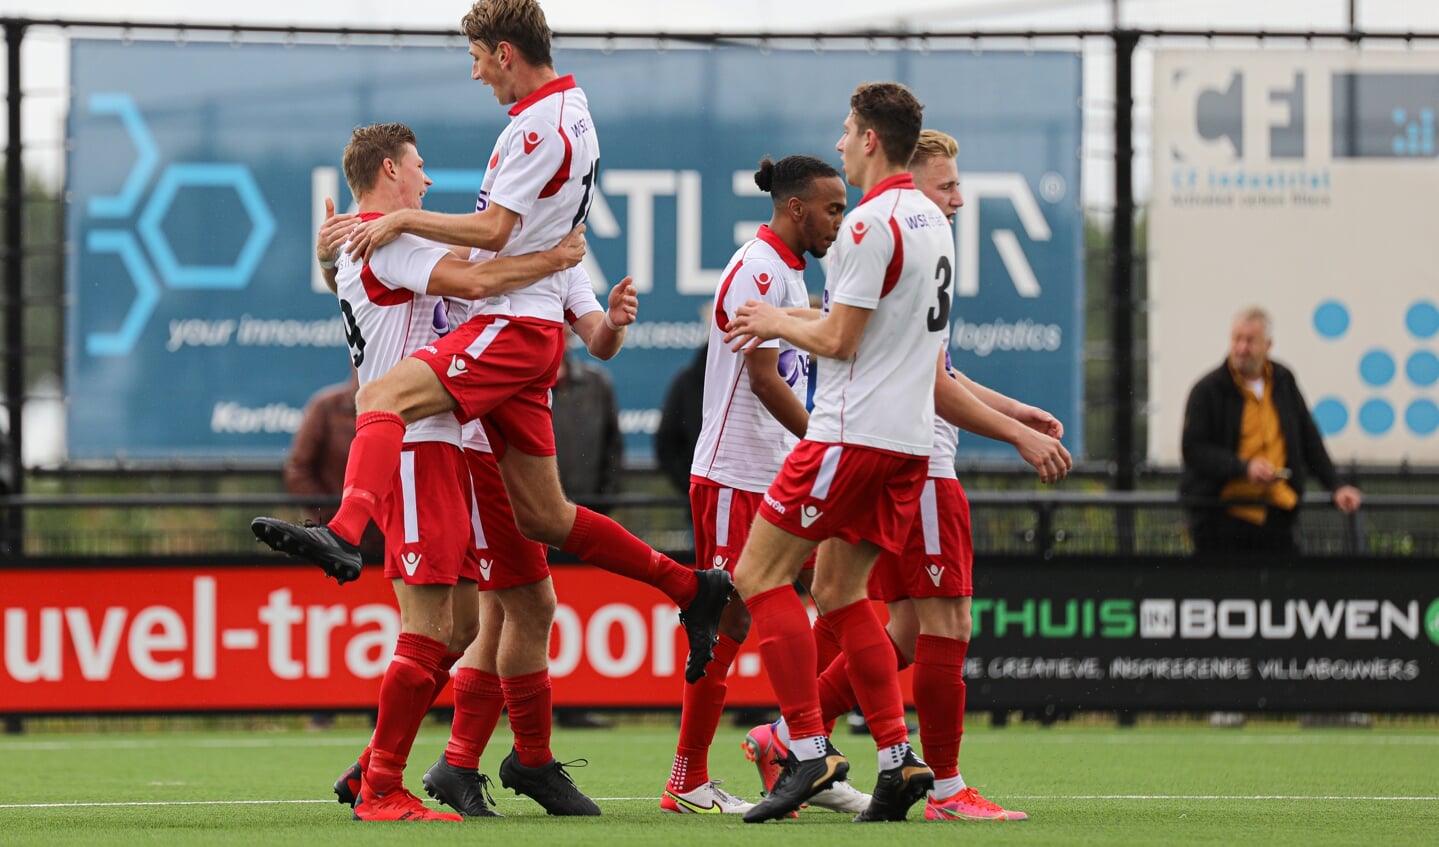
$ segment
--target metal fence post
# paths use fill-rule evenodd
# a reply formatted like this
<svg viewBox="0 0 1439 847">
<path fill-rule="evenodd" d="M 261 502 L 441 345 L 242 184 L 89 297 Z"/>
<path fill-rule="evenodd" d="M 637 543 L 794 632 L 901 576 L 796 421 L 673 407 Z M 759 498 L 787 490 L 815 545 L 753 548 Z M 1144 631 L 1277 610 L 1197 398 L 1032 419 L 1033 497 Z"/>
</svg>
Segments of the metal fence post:
<svg viewBox="0 0 1439 847">
<path fill-rule="evenodd" d="M 1114 487 L 1121 492 L 1135 489 L 1136 446 L 1135 441 L 1135 376 L 1133 266 L 1134 261 L 1133 128 L 1133 57 L 1140 36 L 1136 31 L 1115 29 L 1114 33 L 1115 55 L 1114 181 L 1115 205 L 1112 227 L 1112 260 L 1111 267 L 1113 355 L 1114 429 L 1116 444 L 1116 465 Z M 1134 512 L 1122 505 L 1116 512 L 1116 534 L 1119 554 L 1132 553 L 1134 545 Z"/>
<path fill-rule="evenodd" d="M 11 493 L 22 494 L 24 487 L 22 449 L 23 440 L 22 423 L 25 391 L 23 329 L 23 241 L 24 187 L 22 153 L 22 129 L 21 46 L 27 26 L 26 22 L 4 18 L 7 59 L 7 137 L 5 175 L 4 280 L 5 302 L 5 388 L 8 411 L 9 435 L 9 454 L 6 459 L 11 480 Z M 0 547 L 18 554 L 23 550 L 23 511 L 7 509 L 4 516 L 4 535 Z"/>
</svg>

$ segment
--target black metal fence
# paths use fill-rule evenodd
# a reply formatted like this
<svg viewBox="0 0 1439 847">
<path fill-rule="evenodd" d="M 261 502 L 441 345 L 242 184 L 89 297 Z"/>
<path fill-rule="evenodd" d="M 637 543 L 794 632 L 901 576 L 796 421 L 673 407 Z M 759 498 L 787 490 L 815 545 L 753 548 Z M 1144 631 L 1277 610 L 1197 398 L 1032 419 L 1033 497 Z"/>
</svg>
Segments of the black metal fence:
<svg viewBox="0 0 1439 847">
<path fill-rule="evenodd" d="M 986 468 L 965 476 L 975 508 L 974 535 L 978 553 L 1000 553 L 1177 555 L 1191 549 L 1183 512 L 1172 493 L 1172 469 L 1147 468 L 1143 463 L 1146 347 L 1143 211 L 1134 186 L 1135 162 L 1153 153 L 1144 147 L 1145 98 L 1135 73 L 1138 54 L 1154 45 L 1370 43 L 1415 47 L 1439 41 L 1439 33 L 1334 31 L 1113 30 L 796 33 L 734 32 L 707 34 L 561 32 L 562 44 L 732 43 L 817 46 L 828 42 L 945 51 L 1072 45 L 1112 66 L 1112 99 L 1084 102 L 1085 158 L 1108 163 L 1112 201 L 1087 202 L 1089 283 L 1086 354 L 1086 427 L 1091 445 L 1081 482 L 1060 493 L 1034 491 L 1027 468 Z M 6 156 L 0 266 L 3 270 L 3 346 L 9 446 L 3 479 L 12 497 L 0 498 L 5 537 L 13 556 L 177 555 L 239 553 L 253 550 L 245 525 L 258 508 L 299 509 L 295 500 L 269 493 L 227 494 L 228 467 L 112 468 L 103 490 L 116 492 L 113 498 L 85 495 L 85 485 L 53 484 L 79 470 L 63 466 L 38 477 L 24 465 L 24 401 L 45 384 L 55 393 L 64 357 L 64 266 L 71 249 L 62 230 L 64 198 L 26 169 L 33 156 L 63 157 L 64 137 L 32 142 L 26 122 L 27 97 L 65 97 L 65 91 L 31 90 L 23 76 L 22 54 L 38 40 L 55 44 L 75 35 L 193 39 L 403 43 L 411 40 L 455 42 L 460 36 L 448 31 L 0 18 L 6 45 Z M 1303 540 L 1307 553 L 1361 552 L 1402 556 L 1439 553 L 1435 495 L 1439 493 L 1439 469 L 1381 468 L 1361 476 L 1369 494 L 1364 511 L 1349 521 L 1319 502 L 1305 510 Z M 629 494 L 609 504 L 657 547 L 683 550 L 689 533 L 682 503 L 667 493 Z M 178 477 L 187 479 L 184 496 L 134 493 Z M 61 493 L 25 497 L 30 488 Z"/>
</svg>

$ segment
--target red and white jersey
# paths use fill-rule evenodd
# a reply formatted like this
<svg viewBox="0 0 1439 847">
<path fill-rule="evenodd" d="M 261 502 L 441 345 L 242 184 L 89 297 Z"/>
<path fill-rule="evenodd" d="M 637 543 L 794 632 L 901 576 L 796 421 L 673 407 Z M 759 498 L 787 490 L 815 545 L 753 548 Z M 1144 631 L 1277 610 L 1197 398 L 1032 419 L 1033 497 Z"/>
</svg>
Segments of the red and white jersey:
<svg viewBox="0 0 1439 847">
<path fill-rule="evenodd" d="M 519 255 L 552 248 L 575 226 L 585 221 L 594 193 L 600 153 L 599 144 L 584 92 L 576 86 L 573 76 L 563 76 L 546 84 L 510 108 L 511 121 L 496 141 L 476 204 L 477 212 L 494 203 L 518 214 L 518 219 L 500 255 Z M 503 296 L 488 298 L 484 312 L 561 321 L 565 289 L 562 275 L 554 275 Z"/>
<path fill-rule="evenodd" d="M 747 359 L 724 342 L 731 315 L 748 300 L 761 300 L 782 308 L 809 306 L 803 273 L 806 264 L 766 225 L 733 255 L 717 289 L 706 362 L 702 428 L 697 441 L 690 474 L 728 487 L 757 492 L 764 491 L 772 482 L 797 439 L 772 416 L 752 390 Z M 762 343 L 759 347 L 780 348 L 779 369 L 803 403 L 807 390 L 808 356 L 787 343 L 775 340 Z"/>
<path fill-rule="evenodd" d="M 378 249 L 367 264 L 352 261 L 343 247 L 336 269 L 337 292 L 351 355 L 361 385 L 378 378 L 412 353 L 436 340 L 452 326 L 445 298 L 426 294 L 432 269 L 450 251 L 443 245 L 407 233 Z M 460 445 L 460 428 L 454 416 L 444 412 L 412 423 L 406 429 L 405 442 L 440 441 Z M 361 219 L 374 219 L 380 215 L 366 212 Z"/>
<path fill-rule="evenodd" d="M 911 174 L 905 173 L 885 179 L 872 188 L 846 218 L 831 254 L 824 306 L 826 314 L 836 303 L 872 311 L 858 346 L 849 360 L 820 359 L 816 364 L 817 385 L 806 437 L 811 441 L 857 445 L 918 456 L 929 455 L 934 446 L 934 355 L 947 331 L 953 269 L 953 239 L 951 226 L 935 204 L 914 188 Z"/>
<path fill-rule="evenodd" d="M 959 434 L 958 428 L 936 415 L 934 419 L 934 439 L 928 475 L 932 478 L 940 478 L 957 479 L 955 463 Z M 954 379 L 954 369 L 946 346 L 944 358 L 946 374 Z M 943 343 L 947 345 L 947 335 Z"/>
</svg>

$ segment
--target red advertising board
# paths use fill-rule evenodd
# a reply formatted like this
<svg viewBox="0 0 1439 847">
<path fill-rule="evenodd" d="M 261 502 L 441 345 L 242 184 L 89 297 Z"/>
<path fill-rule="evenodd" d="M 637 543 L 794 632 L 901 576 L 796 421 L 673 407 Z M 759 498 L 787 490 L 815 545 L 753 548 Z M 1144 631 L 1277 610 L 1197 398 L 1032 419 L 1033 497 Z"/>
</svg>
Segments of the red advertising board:
<svg viewBox="0 0 1439 847">
<path fill-rule="evenodd" d="M 343 588 L 300 565 L 90 568 L 0 569 L 0 713 L 253 710 L 372 707 L 399 629 L 399 615 L 389 583 L 375 570 Z M 553 571 L 559 603 L 550 649 L 555 705 L 630 707 L 678 707 L 686 649 L 674 606 L 657 591 L 588 566 L 560 566 Z M 728 700 L 733 706 L 774 704 L 754 641 L 745 645 L 730 671 Z"/>
</svg>

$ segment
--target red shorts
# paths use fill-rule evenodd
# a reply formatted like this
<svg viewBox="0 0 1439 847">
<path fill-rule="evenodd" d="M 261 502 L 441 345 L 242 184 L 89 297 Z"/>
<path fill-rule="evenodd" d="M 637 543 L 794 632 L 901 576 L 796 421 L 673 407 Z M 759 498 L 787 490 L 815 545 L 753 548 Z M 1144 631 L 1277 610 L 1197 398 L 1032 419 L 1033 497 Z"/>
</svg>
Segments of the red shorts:
<svg viewBox="0 0 1439 847">
<path fill-rule="evenodd" d="M 690 497 L 694 527 L 696 567 L 722 569 L 733 573 L 763 498 L 761 493 L 725 487 L 712 482 L 692 479 Z"/>
<path fill-rule="evenodd" d="M 913 523 L 902 555 L 882 551 L 870 576 L 868 592 L 871 599 L 888 602 L 909 598 L 946 598 L 973 596 L 972 568 L 973 553 L 969 505 L 962 486 L 956 478 L 930 478 L 925 483 L 920 499 L 919 513 Z"/>
<path fill-rule="evenodd" d="M 408 585 L 454 585 L 461 579 L 477 579 L 474 563 L 467 560 L 470 534 L 465 517 L 471 506 L 464 459 L 459 447 L 443 442 L 420 442 L 403 446 L 393 485 L 381 510 L 379 524 L 386 540 L 384 572 L 387 579 L 401 579 Z"/>
<path fill-rule="evenodd" d="M 549 577 L 546 545 L 522 537 L 518 529 L 495 456 L 491 453 L 474 450 L 464 450 L 473 489 L 473 505 L 470 517 L 473 543 L 469 547 L 467 557 L 478 575 L 479 591 L 496 590 L 532 584 Z"/>
<path fill-rule="evenodd" d="M 802 439 L 789 455 L 765 497 L 759 513 L 776 526 L 797 536 L 818 542 L 833 537 L 850 543 L 871 542 L 886 550 L 900 552 L 917 509 L 918 498 L 927 474 L 928 457 L 907 455 L 861 446 L 820 443 Z"/>
<path fill-rule="evenodd" d="M 564 351 L 562 325 L 533 318 L 481 314 L 471 319 L 427 348 L 421 348 L 412 355 L 427 364 L 459 406 L 456 416 L 462 421 L 480 419 L 497 457 L 508 445 L 532 456 L 552 456 L 556 454 L 549 396 Z"/>
</svg>

